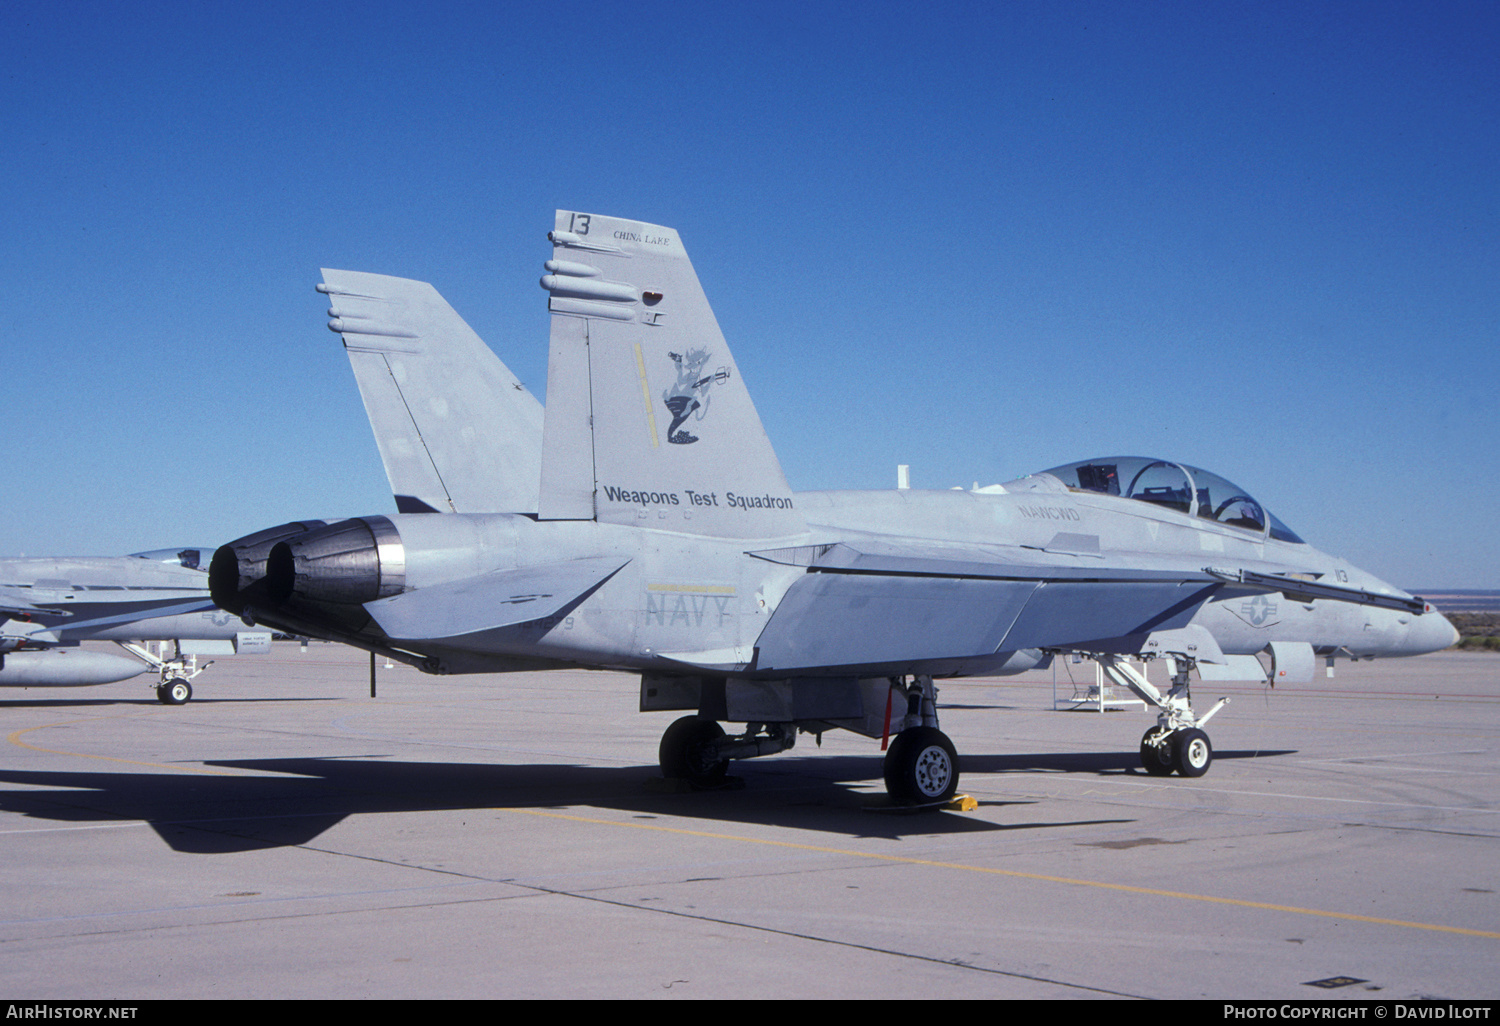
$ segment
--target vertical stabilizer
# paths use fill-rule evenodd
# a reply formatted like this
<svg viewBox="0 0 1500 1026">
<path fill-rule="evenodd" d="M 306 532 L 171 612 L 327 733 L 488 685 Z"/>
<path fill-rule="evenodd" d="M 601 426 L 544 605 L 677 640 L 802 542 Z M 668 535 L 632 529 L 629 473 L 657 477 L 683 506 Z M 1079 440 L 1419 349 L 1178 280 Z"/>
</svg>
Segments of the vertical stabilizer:
<svg viewBox="0 0 1500 1026">
<path fill-rule="evenodd" d="M 430 284 L 382 275 L 325 269 L 318 290 L 330 297 L 329 328 L 342 336 L 400 512 L 537 512 L 543 421 L 541 405 Z"/>
<path fill-rule="evenodd" d="M 806 529 L 774 452 L 677 233 L 656 225 L 560 210 L 551 237 L 555 250 L 540 284 L 549 292 L 552 322 L 540 512 L 542 519 L 594 518 L 603 523 L 635 524 L 721 537 L 768 538 L 796 534 Z"/>
</svg>

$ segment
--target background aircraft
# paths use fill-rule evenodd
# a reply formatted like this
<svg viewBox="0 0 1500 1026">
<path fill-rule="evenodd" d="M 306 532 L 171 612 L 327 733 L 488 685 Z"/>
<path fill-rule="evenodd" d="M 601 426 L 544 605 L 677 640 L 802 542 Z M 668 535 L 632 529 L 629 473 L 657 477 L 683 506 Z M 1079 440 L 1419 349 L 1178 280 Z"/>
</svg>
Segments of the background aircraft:
<svg viewBox="0 0 1500 1026">
<path fill-rule="evenodd" d="M 783 751 L 802 733 L 841 728 L 892 741 L 884 764 L 894 798 L 937 804 L 956 792 L 958 755 L 938 726 L 935 677 L 1013 673 L 1040 667 L 1059 652 L 1084 652 L 1157 708 L 1159 720 L 1140 742 L 1147 770 L 1197 776 L 1209 768 L 1211 745 L 1189 700 L 1189 670 L 1231 673 L 1268 648 L 1278 676 L 1308 675 L 1315 651 L 1402 656 L 1446 647 L 1455 632 L 1420 600 L 1307 545 L 1238 486 L 1184 464 L 1128 456 L 1082 462 L 978 491 L 791 492 L 675 230 L 642 223 L 561 210 L 543 279 L 552 316 L 546 413 L 427 284 L 325 270 L 331 328 L 344 336 L 401 513 L 268 529 L 219 548 L 210 573 L 214 602 L 256 624 L 342 641 L 442 674 L 581 665 L 640 671 L 642 710 L 693 710 L 666 730 L 659 754 L 664 773 L 707 785 L 723 777 L 728 761 Z M 1174 684 L 1165 695 L 1123 664 L 1124 656 L 1173 657 Z M 743 733 L 727 737 L 718 722 L 746 723 Z"/>
<path fill-rule="evenodd" d="M 140 553 L 124 557 L 0 559 L 0 682 L 4 688 L 97 685 L 123 680 L 154 669 L 158 672 L 157 698 L 165 704 L 183 704 L 192 697 L 191 681 L 202 669 L 196 659 L 202 655 L 263 653 L 270 650 L 271 633 L 253 630 L 213 606 L 207 587 L 208 550 L 192 547 Z M 83 640 L 113 640 L 132 655 L 81 649 Z M 163 642 L 155 652 L 143 642 Z"/>
</svg>

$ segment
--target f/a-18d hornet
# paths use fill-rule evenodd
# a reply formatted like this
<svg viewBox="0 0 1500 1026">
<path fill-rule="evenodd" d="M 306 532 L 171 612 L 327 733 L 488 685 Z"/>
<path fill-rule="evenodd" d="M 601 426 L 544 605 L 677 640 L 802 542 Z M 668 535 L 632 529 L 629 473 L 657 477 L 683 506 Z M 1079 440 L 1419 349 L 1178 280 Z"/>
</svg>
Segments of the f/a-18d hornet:
<svg viewBox="0 0 1500 1026">
<path fill-rule="evenodd" d="M 192 697 L 191 681 L 209 664 L 198 665 L 199 655 L 264 653 L 270 650 L 271 632 L 248 629 L 241 621 L 215 608 L 208 594 L 208 550 L 190 546 L 114 557 L 0 559 L 0 687 L 45 687 L 98 685 L 124 680 L 154 669 L 157 674 L 156 697 L 165 704 L 183 704 Z M 80 641 L 114 641 L 130 655 L 80 648 Z"/>
<path fill-rule="evenodd" d="M 428 284 L 371 274 L 324 270 L 331 329 L 342 336 L 368 409 L 400 513 L 273 527 L 220 547 L 210 569 L 214 602 L 254 625 L 343 642 L 442 674 L 587 666 L 639 673 L 641 710 L 687 710 L 664 734 L 658 751 L 664 775 L 712 787 L 732 761 L 788 750 L 799 735 L 841 728 L 889 742 L 883 773 L 892 798 L 921 805 L 950 801 L 959 783 L 959 755 L 938 725 L 937 678 L 1031 671 L 1063 652 L 1087 654 L 1156 708 L 1157 722 L 1140 742 L 1146 769 L 1197 777 L 1210 767 L 1212 745 L 1190 703 L 1189 675 L 1233 677 L 1266 653 L 1278 678 L 1310 677 L 1315 655 L 1407 656 L 1447 647 L 1456 633 L 1427 603 L 1305 543 L 1241 487 L 1192 466 L 1160 459 L 1108 458 L 1075 463 L 980 491 L 792 492 L 676 231 L 583 212 L 559 211 L 541 284 L 549 295 L 551 333 L 545 410 Z M 1124 663 L 1125 659 L 1169 657 L 1175 673 L 1163 693 Z"/>
</svg>

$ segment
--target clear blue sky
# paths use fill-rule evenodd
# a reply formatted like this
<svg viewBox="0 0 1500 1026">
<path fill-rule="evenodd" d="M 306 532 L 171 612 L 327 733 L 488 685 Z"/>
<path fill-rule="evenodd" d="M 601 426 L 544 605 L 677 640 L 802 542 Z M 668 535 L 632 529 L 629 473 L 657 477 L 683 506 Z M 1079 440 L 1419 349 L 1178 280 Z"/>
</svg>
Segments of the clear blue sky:
<svg viewBox="0 0 1500 1026">
<path fill-rule="evenodd" d="M 655 221 L 681 232 L 794 488 L 887 488 L 907 462 L 917 488 L 990 483 L 1088 456 L 1139 452 L 1201 465 L 1243 485 L 1311 542 L 1406 587 L 1500 587 L 1500 5 L 1481 3 L 688 3 L 177 3 L 8 0 L 0 9 L 0 397 L 8 430 L 0 555 L 113 554 L 178 544 L 214 545 L 283 520 L 394 511 L 351 373 L 313 286 L 323 265 L 430 280 L 539 397 L 545 389 L 546 297 L 537 284 L 556 207 Z"/>
</svg>

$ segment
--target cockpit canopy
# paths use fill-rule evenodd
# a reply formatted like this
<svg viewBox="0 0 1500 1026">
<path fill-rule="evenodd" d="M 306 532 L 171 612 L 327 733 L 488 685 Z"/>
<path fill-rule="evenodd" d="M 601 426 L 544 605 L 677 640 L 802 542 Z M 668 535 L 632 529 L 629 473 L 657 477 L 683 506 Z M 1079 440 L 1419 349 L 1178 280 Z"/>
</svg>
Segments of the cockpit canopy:
<svg viewBox="0 0 1500 1026">
<path fill-rule="evenodd" d="M 1244 490 L 1219 476 L 1190 465 L 1146 457 L 1126 457 L 1086 460 L 1043 471 L 1059 479 L 1070 489 L 1090 491 L 1151 503 L 1224 525 L 1262 534 L 1281 541 L 1304 544 L 1302 540 Z"/>
<path fill-rule="evenodd" d="M 174 563 L 186 568 L 206 571 L 214 553 L 213 549 L 194 547 L 180 549 L 174 548 L 132 553 L 132 557 L 170 564 Z"/>
</svg>

